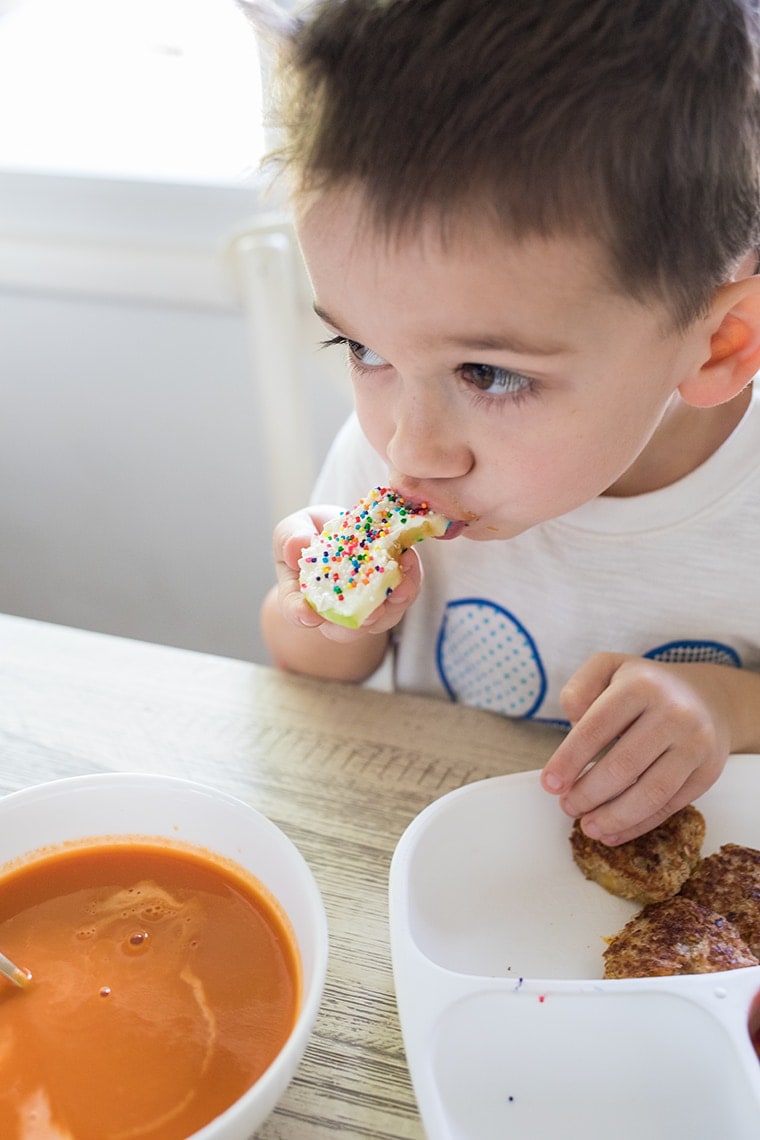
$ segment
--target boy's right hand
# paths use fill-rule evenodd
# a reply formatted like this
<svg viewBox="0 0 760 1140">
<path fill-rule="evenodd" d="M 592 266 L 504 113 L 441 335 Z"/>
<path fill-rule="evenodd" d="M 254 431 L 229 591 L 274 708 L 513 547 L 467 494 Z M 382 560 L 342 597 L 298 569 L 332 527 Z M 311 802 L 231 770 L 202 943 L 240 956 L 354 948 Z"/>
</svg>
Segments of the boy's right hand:
<svg viewBox="0 0 760 1140">
<path fill-rule="evenodd" d="M 294 626 L 318 630 L 327 640 L 344 643 L 355 642 L 370 634 L 385 634 L 397 624 L 418 595 L 421 584 L 422 572 L 419 556 L 413 548 L 404 552 L 399 561 L 403 575 L 402 581 L 379 608 L 372 613 L 359 629 L 350 629 L 328 621 L 311 608 L 304 599 L 300 586 L 298 562 L 304 548 L 308 546 L 329 520 L 339 514 L 341 507 L 321 505 L 316 507 L 302 509 L 286 517 L 276 525 L 273 537 L 273 549 L 277 580 L 277 596 L 280 612 L 287 622 Z"/>
</svg>

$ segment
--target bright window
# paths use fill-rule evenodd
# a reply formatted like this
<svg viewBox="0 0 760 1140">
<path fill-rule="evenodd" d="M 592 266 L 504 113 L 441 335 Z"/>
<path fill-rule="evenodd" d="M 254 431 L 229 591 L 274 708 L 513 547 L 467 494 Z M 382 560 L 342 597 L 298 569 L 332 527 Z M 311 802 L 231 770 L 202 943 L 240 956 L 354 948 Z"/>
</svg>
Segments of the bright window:
<svg viewBox="0 0 760 1140">
<path fill-rule="evenodd" d="M 254 173 L 264 148 L 260 65 L 255 34 L 232 0 L 0 0 L 0 166 L 8 169 L 207 183 L 237 183 Z"/>
</svg>

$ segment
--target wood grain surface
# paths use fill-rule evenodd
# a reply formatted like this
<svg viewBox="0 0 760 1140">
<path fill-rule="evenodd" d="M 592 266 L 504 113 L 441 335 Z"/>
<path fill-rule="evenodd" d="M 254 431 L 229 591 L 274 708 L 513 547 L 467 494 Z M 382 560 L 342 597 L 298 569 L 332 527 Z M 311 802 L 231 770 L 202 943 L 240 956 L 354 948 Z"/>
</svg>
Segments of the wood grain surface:
<svg viewBox="0 0 760 1140">
<path fill-rule="evenodd" d="M 266 814 L 286 832 L 310 864 L 324 897 L 330 932 L 330 964 L 323 1003 L 310 1045 L 297 1075 L 277 1109 L 257 1134 L 262 1140 L 313 1140 L 330 1137 L 419 1140 L 423 1135 L 406 1066 L 392 982 L 387 913 L 388 871 L 393 850 L 407 825 L 427 804 L 450 790 L 477 779 L 542 766 L 560 738 L 554 730 L 439 701 L 290 676 L 265 667 L 0 615 L 0 793 L 52 779 L 101 771 L 148 771 L 194 779 L 235 794 Z"/>
</svg>

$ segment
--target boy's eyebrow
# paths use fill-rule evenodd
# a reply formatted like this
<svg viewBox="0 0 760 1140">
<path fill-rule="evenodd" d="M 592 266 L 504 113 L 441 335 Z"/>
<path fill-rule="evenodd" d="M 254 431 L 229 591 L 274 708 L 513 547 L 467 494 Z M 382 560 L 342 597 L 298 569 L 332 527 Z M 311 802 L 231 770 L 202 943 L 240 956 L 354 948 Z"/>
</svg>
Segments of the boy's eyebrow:
<svg viewBox="0 0 760 1140">
<path fill-rule="evenodd" d="M 318 303 L 314 302 L 312 307 L 315 314 L 323 321 L 334 328 L 339 329 L 341 326 L 340 322 L 329 314 L 326 310 L 321 307 Z"/>
<path fill-rule="evenodd" d="M 557 342 L 531 343 L 515 335 L 509 334 L 502 336 L 487 335 L 479 336 L 460 336 L 454 335 L 441 338 L 441 343 L 475 350 L 496 351 L 506 351 L 517 355 L 534 356 L 552 356 L 566 353 L 570 350 L 569 346 Z"/>
<path fill-rule="evenodd" d="M 507 334 L 500 336 L 489 334 L 470 336 L 461 336 L 455 334 L 437 338 L 436 343 L 476 351 L 504 351 L 526 356 L 553 356 L 569 353 L 570 346 L 557 342 L 531 343 L 515 335 Z M 341 328 L 341 322 L 332 316 L 318 304 L 314 303 L 313 307 L 315 314 L 327 324 L 337 329 Z"/>
</svg>

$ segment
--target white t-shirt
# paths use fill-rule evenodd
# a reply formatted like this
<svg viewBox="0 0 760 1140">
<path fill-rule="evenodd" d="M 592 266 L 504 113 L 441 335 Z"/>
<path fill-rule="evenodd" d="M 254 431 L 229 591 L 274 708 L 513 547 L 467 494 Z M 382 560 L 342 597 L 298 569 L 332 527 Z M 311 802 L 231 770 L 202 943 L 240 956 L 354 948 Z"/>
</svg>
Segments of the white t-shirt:
<svg viewBox="0 0 760 1140">
<path fill-rule="evenodd" d="M 397 689 L 452 699 L 506 715 L 565 723 L 557 695 L 565 682 L 594 652 L 608 650 L 673 661 L 705 661 L 760 670 L 760 391 L 733 433 L 705 463 L 680 481 L 655 492 L 629 498 L 600 497 L 563 516 L 541 524 L 510 540 L 475 543 L 461 537 L 447 542 L 427 541 L 416 547 L 425 567 L 421 593 L 398 629 L 394 674 Z M 386 466 L 366 441 L 353 415 L 337 436 L 315 488 L 314 502 L 351 506 L 372 487 L 386 482 Z"/>
</svg>

